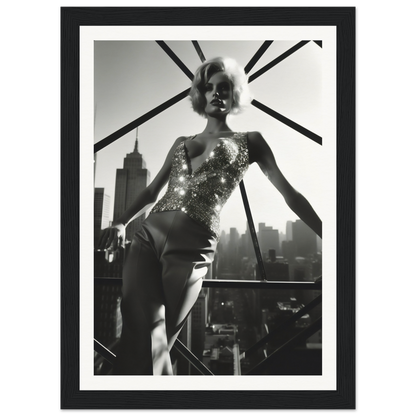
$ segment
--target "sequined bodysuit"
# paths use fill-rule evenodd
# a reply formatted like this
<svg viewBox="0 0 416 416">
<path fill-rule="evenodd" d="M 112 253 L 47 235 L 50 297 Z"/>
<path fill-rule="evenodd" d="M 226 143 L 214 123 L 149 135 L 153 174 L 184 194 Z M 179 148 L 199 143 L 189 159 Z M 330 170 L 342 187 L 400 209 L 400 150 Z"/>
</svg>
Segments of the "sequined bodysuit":
<svg viewBox="0 0 416 416">
<path fill-rule="evenodd" d="M 220 222 L 219 215 L 224 205 L 243 177 L 249 166 L 249 160 L 247 144 L 247 133 L 234 133 L 231 137 L 221 138 L 219 142 L 204 162 L 192 172 L 191 162 L 187 154 L 185 142 L 196 137 L 192 136 L 179 144 L 174 153 L 167 191 L 154 207 L 150 213 L 169 211 L 182 211 L 209 230 L 218 241 L 220 233 Z"/>
</svg>

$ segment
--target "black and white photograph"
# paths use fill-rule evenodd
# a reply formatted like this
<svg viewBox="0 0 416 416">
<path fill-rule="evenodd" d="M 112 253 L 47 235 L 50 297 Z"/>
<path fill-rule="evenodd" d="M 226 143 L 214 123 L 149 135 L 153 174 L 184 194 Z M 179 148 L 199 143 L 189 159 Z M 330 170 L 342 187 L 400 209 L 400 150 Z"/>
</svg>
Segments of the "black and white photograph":
<svg viewBox="0 0 416 416">
<path fill-rule="evenodd" d="M 337 293 L 340 259 L 348 257 L 337 254 L 337 228 L 339 133 L 337 129 L 337 89 L 343 77 L 337 75 L 337 34 L 335 25 L 251 26 L 246 26 L 86 25 L 79 27 L 80 138 L 79 142 L 80 240 L 79 319 L 79 390 L 125 392 L 139 397 L 138 408 L 155 407 L 152 395 L 163 389 L 171 399 L 177 391 L 221 394 L 230 389 L 243 396 L 248 391 L 277 392 L 290 391 L 311 396 L 315 391 L 337 393 L 337 378 L 350 376 L 336 364 L 341 347 L 353 355 L 352 345 L 338 342 L 344 327 L 353 324 Z M 344 149 L 352 149 L 351 123 L 346 122 Z M 343 285 L 353 294 L 353 267 L 352 262 Z M 182 22 L 183 13 L 165 8 L 164 17 L 175 12 Z M 136 9 L 137 16 L 147 15 L 157 10 Z M 226 13 L 226 9 L 203 9 L 208 13 Z M 345 9 L 345 13 L 353 20 L 353 9 Z M 196 17 L 192 8 L 182 11 Z M 260 15 L 273 9 L 259 9 Z M 354 171 L 348 166 L 347 177 Z"/>
<path fill-rule="evenodd" d="M 94 303 L 94 335 L 96 346 L 95 375 L 322 375 L 322 221 L 317 212 L 322 206 L 334 204 L 325 194 L 323 176 L 322 132 L 323 128 L 322 41 L 94 41 L 94 129 L 95 133 L 94 198 Z M 144 115 L 123 130 L 131 130 L 118 138 L 109 134 L 138 116 Z M 165 215 L 174 217 L 162 226 Z M 100 354 L 100 346 L 106 346 L 109 351 Z"/>
</svg>

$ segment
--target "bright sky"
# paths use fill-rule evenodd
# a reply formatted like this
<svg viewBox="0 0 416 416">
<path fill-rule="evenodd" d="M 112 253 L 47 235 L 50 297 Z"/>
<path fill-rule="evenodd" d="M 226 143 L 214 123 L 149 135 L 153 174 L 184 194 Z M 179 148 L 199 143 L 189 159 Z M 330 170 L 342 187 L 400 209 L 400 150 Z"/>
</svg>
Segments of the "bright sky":
<svg viewBox="0 0 416 416">
<path fill-rule="evenodd" d="M 96 41 L 94 67 L 95 87 L 95 143 L 191 86 L 190 80 L 155 41 Z M 250 88 L 255 99 L 317 134 L 323 137 L 322 72 L 322 49 L 312 41 L 251 83 Z M 324 181 L 324 160 L 323 147 L 252 106 L 243 113 L 229 118 L 229 125 L 235 131 L 260 131 L 272 149 L 278 165 L 290 183 L 308 199 L 319 215 L 325 206 L 327 193 L 322 185 Z M 139 127 L 139 151 L 143 155 L 153 179 L 161 167 L 167 152 L 176 138 L 201 132 L 205 126 L 205 120 L 192 111 L 189 100 L 184 99 Z M 256 165 L 252 165 L 244 179 L 255 225 L 262 221 L 285 233 L 286 221 L 298 218 L 287 206 L 279 192 L 274 188 Z M 102 187 L 111 198 L 110 218 L 112 218 L 116 169 L 122 168 L 124 156 L 133 151 L 136 134 L 134 130 L 99 152 L 97 156 L 95 186 Z M 200 41 L 200 46 L 207 59 L 219 56 L 233 57 L 244 67 L 261 45 L 263 41 Z M 228 232 L 230 227 L 236 227 L 241 234 L 246 230 L 246 219 L 239 189 L 236 190 L 222 211 L 221 222 L 222 228 Z M 190 41 L 166 41 L 168 45 L 193 73 L 201 62 Z M 300 40 L 288 41 L 274 41 L 250 73 L 252 74 L 294 45 Z"/>
</svg>

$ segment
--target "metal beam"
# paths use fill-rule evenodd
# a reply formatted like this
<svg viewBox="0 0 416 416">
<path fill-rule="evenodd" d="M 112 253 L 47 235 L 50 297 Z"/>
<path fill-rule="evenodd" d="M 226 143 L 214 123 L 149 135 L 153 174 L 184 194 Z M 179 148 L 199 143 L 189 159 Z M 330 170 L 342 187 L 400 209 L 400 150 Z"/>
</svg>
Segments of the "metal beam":
<svg viewBox="0 0 416 416">
<path fill-rule="evenodd" d="M 266 51 L 273 42 L 274 41 L 265 41 L 261 46 L 254 56 L 251 59 L 245 67 L 244 70 L 246 74 L 248 74 L 258 61 L 261 57 Z"/>
<path fill-rule="evenodd" d="M 173 347 L 182 355 L 199 371 L 204 375 L 214 375 L 181 341 L 180 341 L 177 339 Z M 111 364 L 113 365 L 116 355 L 94 338 L 94 350 L 98 353 Z"/>
<path fill-rule="evenodd" d="M 263 369 L 269 365 L 272 359 L 275 359 L 278 354 L 286 350 L 296 343 L 303 339 L 307 339 L 320 329 L 322 328 L 322 318 L 319 318 L 309 326 L 294 336 L 279 347 L 271 354 L 263 360 L 256 366 L 247 372 L 246 375 L 259 374 L 263 371 Z"/>
<path fill-rule="evenodd" d="M 177 339 L 174 344 L 174 348 L 190 362 L 201 374 L 206 375 L 214 375 L 189 349 L 179 340 L 179 339 Z"/>
<path fill-rule="evenodd" d="M 269 333 L 255 344 L 246 351 L 241 354 L 241 359 L 246 358 L 253 354 L 256 350 L 262 347 L 275 337 L 285 331 L 289 326 L 293 324 L 299 319 L 322 302 L 322 293 L 304 307 L 294 314 L 288 319 L 276 328 L 276 329 Z"/>
<path fill-rule="evenodd" d="M 281 281 L 272 281 L 250 280 L 238 280 L 208 279 L 204 279 L 202 287 L 214 288 L 212 287 L 223 288 L 231 288 L 238 289 L 247 288 L 254 289 L 287 290 L 291 289 L 304 290 L 321 290 L 322 288 L 321 283 L 312 282 L 308 281 L 309 282 Z"/>
<path fill-rule="evenodd" d="M 304 46 L 311 41 L 308 41 L 310 40 L 306 41 L 302 41 L 298 43 L 284 53 L 279 56 L 249 77 L 249 82 L 253 81 L 266 72 L 285 59 Z"/>
<path fill-rule="evenodd" d="M 203 62 L 206 60 L 206 59 L 198 42 L 196 41 L 192 41 L 192 43 L 202 63 Z"/>
<path fill-rule="evenodd" d="M 275 111 L 265 105 L 254 99 L 251 104 L 279 121 L 298 132 L 309 138 L 322 146 L 322 137 L 321 137 L 300 125 L 286 117 Z"/>
<path fill-rule="evenodd" d="M 202 279 L 202 286 L 208 288 L 227 288 L 240 289 L 247 288 L 254 289 L 287 290 L 291 289 L 304 290 L 322 290 L 322 282 L 304 281 L 272 281 L 250 280 L 239 280 L 217 279 Z M 93 281 L 97 284 L 107 284 L 122 285 L 122 278 L 108 277 L 95 277 Z"/>
<path fill-rule="evenodd" d="M 94 147 L 94 153 L 98 152 L 118 139 L 137 127 L 149 120 L 178 102 L 188 96 L 190 89 L 190 88 L 180 93 L 148 112 L 118 130 L 95 144 Z"/>
<path fill-rule="evenodd" d="M 94 153 L 96 153 L 137 127 L 144 123 L 184 98 L 188 95 L 190 89 L 187 89 L 164 103 L 135 120 L 98 142 L 94 146 Z M 302 47 L 310 41 L 302 41 L 278 57 L 249 77 L 249 82 L 251 82 Z M 193 75 L 191 72 L 163 41 L 156 41 L 184 72 L 190 79 L 193 79 Z M 251 63 L 255 58 L 257 54 L 259 54 L 258 59 L 261 55 L 268 48 L 270 40 L 265 42 L 246 67 L 250 68 Z M 192 41 L 202 62 L 205 58 L 201 50 L 197 41 Z M 293 128 L 292 125 L 285 123 L 289 126 Z"/>
<path fill-rule="evenodd" d="M 169 47 L 164 41 L 156 41 L 156 42 L 168 55 L 187 76 L 192 82 L 194 75 L 178 57 Z"/>
<path fill-rule="evenodd" d="M 113 353 L 98 341 L 95 338 L 94 341 L 94 350 L 98 353 L 111 364 L 114 364 L 114 361 L 116 357 L 117 356 Z"/>
<path fill-rule="evenodd" d="M 266 280 L 267 278 L 263 261 L 258 241 L 253 219 L 252 216 L 245 187 L 243 180 L 242 179 L 239 185 L 243 203 L 245 210 L 249 228 L 257 261 L 260 271 L 261 279 Z"/>
</svg>

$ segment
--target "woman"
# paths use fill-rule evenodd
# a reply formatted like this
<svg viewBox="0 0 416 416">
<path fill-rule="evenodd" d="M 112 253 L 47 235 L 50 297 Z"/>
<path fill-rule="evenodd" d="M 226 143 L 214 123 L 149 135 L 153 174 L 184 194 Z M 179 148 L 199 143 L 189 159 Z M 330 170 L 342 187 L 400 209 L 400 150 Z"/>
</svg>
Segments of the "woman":
<svg viewBox="0 0 416 416">
<path fill-rule="evenodd" d="M 200 291 L 203 278 L 213 260 L 219 235 L 219 216 L 221 209 L 252 163 L 256 162 L 267 177 L 281 193 L 292 210 L 321 237 L 321 221 L 307 200 L 288 183 L 277 166 L 273 154 L 261 134 L 257 132 L 234 133 L 227 124 L 227 116 L 231 113 L 238 113 L 249 101 L 247 78 L 242 68 L 231 59 L 217 58 L 202 64 L 196 72 L 190 92 L 193 109 L 208 120 L 203 132 L 191 137 L 179 137 L 172 146 L 160 171 L 152 182 L 137 198 L 130 208 L 107 229 L 103 232 L 98 247 L 115 251 L 123 243 L 126 225 L 155 202 L 162 187 L 169 181 L 167 192 L 154 207 L 139 232 L 135 233 L 123 271 L 122 305 L 123 328 L 113 374 L 173 374 L 169 353 Z"/>
</svg>

